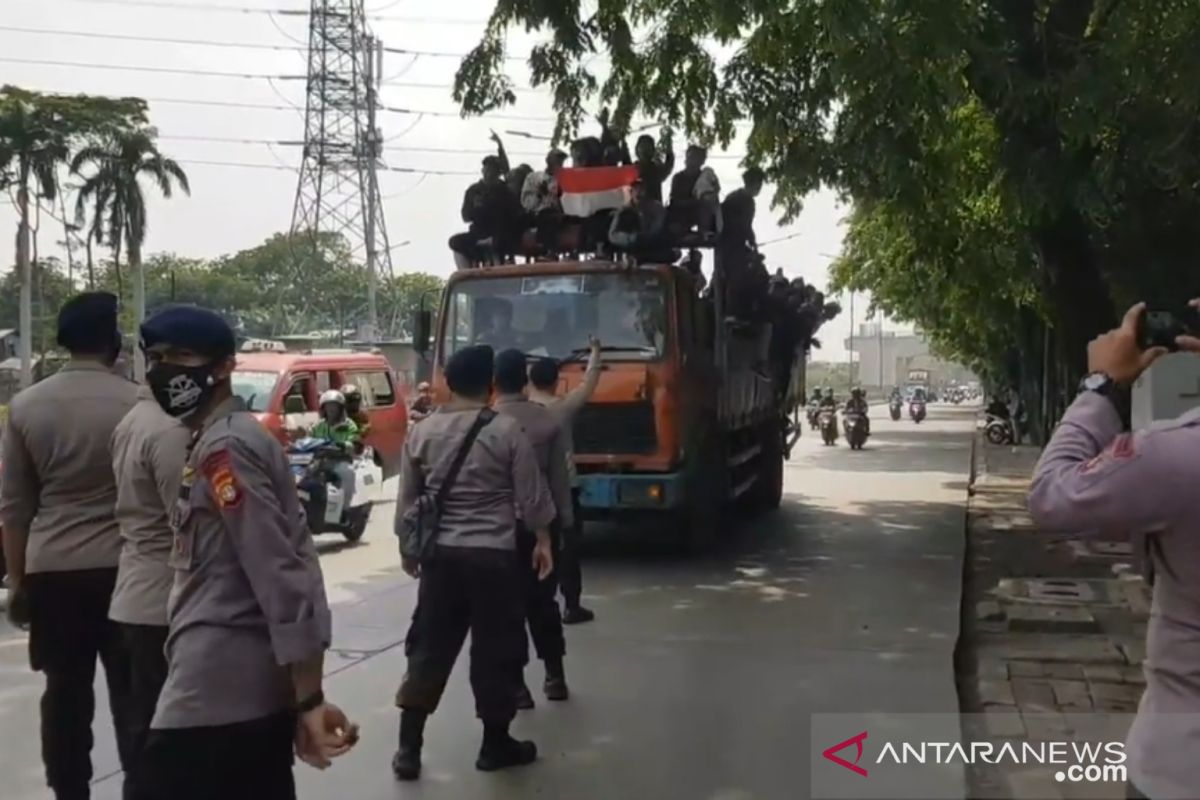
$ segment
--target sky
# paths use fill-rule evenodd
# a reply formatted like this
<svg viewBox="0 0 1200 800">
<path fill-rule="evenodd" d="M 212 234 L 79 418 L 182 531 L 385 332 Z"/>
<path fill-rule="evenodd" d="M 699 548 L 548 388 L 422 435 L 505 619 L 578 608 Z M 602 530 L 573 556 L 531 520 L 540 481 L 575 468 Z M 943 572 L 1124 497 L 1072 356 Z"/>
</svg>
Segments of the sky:
<svg viewBox="0 0 1200 800">
<path fill-rule="evenodd" d="M 305 11 L 308 0 L 0 0 L 0 82 L 40 91 L 146 97 L 163 153 L 181 162 L 189 176 L 193 194 L 165 201 L 149 190 L 147 253 L 166 251 L 189 257 L 212 257 L 254 246 L 291 225 L 301 148 L 286 143 L 302 140 L 308 18 L 304 14 L 250 13 L 240 9 Z M 380 183 L 395 272 L 420 271 L 446 276 L 454 269 L 446 240 L 461 229 L 460 209 L 463 190 L 477 176 L 481 157 L 491 151 L 490 130 L 502 135 L 513 161 L 540 165 L 546 143 L 517 136 L 513 131 L 548 137 L 553 127 L 550 98 L 546 92 L 518 91 L 518 104 L 486 119 L 460 119 L 450 93 L 458 58 L 439 55 L 388 53 L 384 58 L 381 104 L 425 114 L 383 113 L 380 118 L 388 166 L 462 175 L 381 172 Z M 462 55 L 476 43 L 492 6 L 491 0 L 458 0 L 440 5 L 414 0 L 366 0 L 372 30 L 388 49 Z M 847 210 L 831 190 L 813 193 L 796 223 L 781 227 L 768 207 L 772 190 L 769 185 L 760 200 L 756 231 L 770 266 L 824 287 L 830 260 L 840 252 Z M 821 331 L 824 348 L 813 356 L 819 360 L 845 360 L 844 341 L 852 325 L 846 311 Z M 518 87 L 530 84 L 523 58 L 539 36 L 515 31 L 508 38 L 509 71 Z M 740 185 L 740 142 L 725 152 L 711 151 L 710 161 L 726 190 Z M 0 270 L 13 262 L 14 236 L 0 235 Z M 0 201 L 0 227 L 15 232 L 16 214 L 12 204 Z M 142 41 L 146 38 L 252 44 L 253 48 Z M 863 321 L 868 300 L 857 297 L 855 323 Z M 49 236 L 42 236 L 42 254 L 53 254 Z M 194 72 L 233 73 L 244 77 L 205 76 Z M 205 103 L 231 103 L 272 108 L 232 107 Z"/>
</svg>

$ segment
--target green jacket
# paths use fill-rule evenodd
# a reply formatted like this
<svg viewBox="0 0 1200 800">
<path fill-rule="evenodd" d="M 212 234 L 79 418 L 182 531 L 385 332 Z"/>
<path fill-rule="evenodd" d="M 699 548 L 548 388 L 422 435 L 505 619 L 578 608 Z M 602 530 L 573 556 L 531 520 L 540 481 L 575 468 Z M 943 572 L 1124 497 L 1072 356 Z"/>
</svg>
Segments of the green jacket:
<svg viewBox="0 0 1200 800">
<path fill-rule="evenodd" d="M 314 438 L 332 441 L 341 445 L 355 445 L 359 443 L 361 438 L 358 426 L 352 419 L 346 418 L 332 425 L 326 420 L 321 420 L 313 429 L 311 434 Z"/>
</svg>

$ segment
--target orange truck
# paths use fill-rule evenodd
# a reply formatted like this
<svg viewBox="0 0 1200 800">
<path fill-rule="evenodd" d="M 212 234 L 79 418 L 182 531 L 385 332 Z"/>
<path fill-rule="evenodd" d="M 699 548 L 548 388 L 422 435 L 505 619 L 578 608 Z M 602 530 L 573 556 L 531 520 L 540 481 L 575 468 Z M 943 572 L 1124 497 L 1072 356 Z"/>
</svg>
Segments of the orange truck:
<svg viewBox="0 0 1200 800">
<path fill-rule="evenodd" d="M 789 386 L 777 388 L 765 363 L 770 325 L 760 325 L 749 331 L 727 323 L 712 299 L 701 296 L 692 274 L 681 267 L 664 264 L 631 265 L 600 261 L 567 261 L 494 266 L 458 271 L 448 279 L 437 315 L 422 310 L 416 325 L 416 348 L 432 353 L 434 388 L 439 403 L 449 395 L 441 372 L 447 357 L 463 346 L 480 343 L 562 360 L 559 395 L 581 383 L 591 335 L 603 345 L 603 370 L 597 390 L 574 422 L 575 460 L 581 483 L 580 502 L 587 520 L 656 514 L 670 522 L 664 527 L 690 549 L 703 548 L 721 532 L 723 512 L 735 502 L 748 509 L 773 509 L 781 503 L 786 424 L 804 390 L 803 359 L 796 359 Z"/>
</svg>

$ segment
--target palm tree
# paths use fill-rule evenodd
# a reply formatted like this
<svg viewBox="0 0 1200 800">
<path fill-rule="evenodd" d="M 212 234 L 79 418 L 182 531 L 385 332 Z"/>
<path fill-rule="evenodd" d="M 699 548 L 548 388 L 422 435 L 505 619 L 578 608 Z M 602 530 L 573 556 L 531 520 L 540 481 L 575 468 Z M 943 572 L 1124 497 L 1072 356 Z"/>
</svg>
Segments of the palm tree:
<svg viewBox="0 0 1200 800">
<path fill-rule="evenodd" d="M 145 280 L 141 260 L 147 228 L 146 202 L 140 181 L 144 176 L 152 179 L 164 197 L 171 199 L 175 182 L 188 195 L 191 189 L 186 174 L 174 160 L 164 157 L 157 149 L 152 128 L 117 133 L 102 144 L 82 148 L 71 161 L 71 172 L 81 174 L 85 166 L 94 167 L 93 173 L 85 178 L 77 199 L 77 215 L 82 217 L 89 203 L 93 206 L 93 219 L 89 234 L 98 242 L 106 241 L 112 249 L 119 281 L 121 245 L 127 250 L 129 266 L 133 274 L 135 317 L 139 326 L 145 316 Z M 143 379 L 144 365 L 140 359 L 135 359 L 138 380 Z"/>
<path fill-rule="evenodd" d="M 17 205 L 20 218 L 17 241 L 17 261 L 20 277 L 20 356 L 21 364 L 20 384 L 23 389 L 32 384 L 32 312 L 31 199 L 35 196 L 53 200 L 57 193 L 57 169 L 69 159 L 68 134 L 58 118 L 41 110 L 26 93 L 9 91 L 7 87 L 0 95 L 0 185 L 15 184 Z"/>
</svg>

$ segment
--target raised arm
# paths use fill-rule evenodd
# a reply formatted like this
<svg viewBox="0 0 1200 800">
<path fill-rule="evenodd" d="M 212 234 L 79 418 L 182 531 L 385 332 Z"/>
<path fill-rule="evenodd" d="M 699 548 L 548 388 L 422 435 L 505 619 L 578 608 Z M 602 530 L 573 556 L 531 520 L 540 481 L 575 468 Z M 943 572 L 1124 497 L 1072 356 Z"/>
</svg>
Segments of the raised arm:
<svg viewBox="0 0 1200 800">
<path fill-rule="evenodd" d="M 566 394 L 559 402 L 558 407 L 564 417 L 571 418 L 589 402 L 598 385 L 602 369 L 601 344 L 593 339 L 591 346 L 591 351 L 582 383 L 577 387 Z"/>
</svg>

